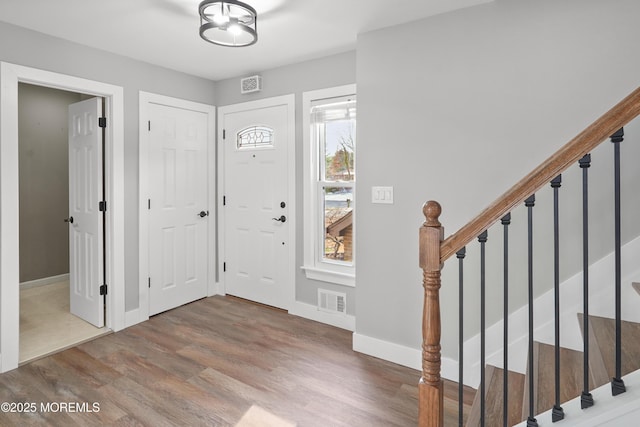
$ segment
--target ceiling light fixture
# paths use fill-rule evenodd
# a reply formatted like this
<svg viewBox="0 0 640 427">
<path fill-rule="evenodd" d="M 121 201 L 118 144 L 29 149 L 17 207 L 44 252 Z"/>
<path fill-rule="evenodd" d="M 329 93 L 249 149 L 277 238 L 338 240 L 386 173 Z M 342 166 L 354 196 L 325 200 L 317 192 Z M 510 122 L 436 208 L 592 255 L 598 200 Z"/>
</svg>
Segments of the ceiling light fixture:
<svg viewBox="0 0 640 427">
<path fill-rule="evenodd" d="M 206 0 L 201 2 L 199 6 L 200 22 L 199 34 L 205 40 L 211 43 L 223 46 L 238 47 L 248 46 L 256 43 L 258 38 L 257 31 L 257 15 L 255 9 L 248 5 L 239 1 L 231 0 L 226 1 L 216 0 Z"/>
</svg>

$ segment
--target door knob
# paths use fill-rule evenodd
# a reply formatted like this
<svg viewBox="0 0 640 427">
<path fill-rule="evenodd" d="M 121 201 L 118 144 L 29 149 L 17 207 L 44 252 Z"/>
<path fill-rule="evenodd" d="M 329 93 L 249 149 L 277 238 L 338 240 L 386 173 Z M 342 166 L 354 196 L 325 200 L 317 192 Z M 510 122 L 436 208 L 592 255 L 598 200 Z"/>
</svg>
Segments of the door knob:
<svg viewBox="0 0 640 427">
<path fill-rule="evenodd" d="M 272 218 L 273 220 L 278 221 L 284 223 L 286 222 L 286 216 L 282 215 L 278 218 Z"/>
<path fill-rule="evenodd" d="M 209 211 L 203 211 L 205 210 L 201 211 L 198 215 L 199 216 L 202 218 L 209 215 Z"/>
<path fill-rule="evenodd" d="M 73 224 L 74 221 L 73 216 L 68 217 L 70 218 L 65 218 L 64 221 L 65 222 Z"/>
</svg>

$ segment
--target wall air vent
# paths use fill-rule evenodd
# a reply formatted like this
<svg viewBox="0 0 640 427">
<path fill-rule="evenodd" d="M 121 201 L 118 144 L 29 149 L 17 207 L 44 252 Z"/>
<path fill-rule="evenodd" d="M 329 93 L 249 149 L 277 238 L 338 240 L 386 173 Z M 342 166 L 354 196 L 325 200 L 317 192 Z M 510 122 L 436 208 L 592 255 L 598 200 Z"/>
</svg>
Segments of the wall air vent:
<svg viewBox="0 0 640 427">
<path fill-rule="evenodd" d="M 327 290 L 323 289 L 318 289 L 318 309 L 321 311 L 336 314 L 346 314 L 346 294 Z"/>
<path fill-rule="evenodd" d="M 255 75 L 241 79 L 241 94 L 246 94 L 261 91 L 262 89 L 262 79 L 260 75 Z"/>
</svg>

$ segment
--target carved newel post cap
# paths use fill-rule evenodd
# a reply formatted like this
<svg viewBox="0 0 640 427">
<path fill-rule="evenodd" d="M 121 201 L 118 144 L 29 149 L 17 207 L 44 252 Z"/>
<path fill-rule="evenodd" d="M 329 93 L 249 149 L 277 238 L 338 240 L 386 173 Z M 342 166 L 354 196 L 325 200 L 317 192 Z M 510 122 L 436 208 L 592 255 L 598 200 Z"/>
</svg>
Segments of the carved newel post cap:
<svg viewBox="0 0 640 427">
<path fill-rule="evenodd" d="M 423 213 L 426 219 L 424 225 L 428 227 L 440 227 L 441 223 L 439 221 L 439 217 L 442 211 L 441 205 L 435 201 L 427 201 L 423 206 Z"/>
</svg>

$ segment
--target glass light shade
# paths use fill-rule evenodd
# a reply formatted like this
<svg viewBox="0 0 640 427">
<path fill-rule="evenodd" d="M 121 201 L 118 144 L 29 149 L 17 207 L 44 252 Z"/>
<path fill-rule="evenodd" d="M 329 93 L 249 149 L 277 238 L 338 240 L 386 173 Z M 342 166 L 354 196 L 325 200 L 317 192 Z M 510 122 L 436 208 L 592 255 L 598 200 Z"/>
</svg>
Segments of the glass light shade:
<svg viewBox="0 0 640 427">
<path fill-rule="evenodd" d="M 244 3 L 233 0 L 226 1 L 206 0 L 201 2 L 199 6 L 200 22 L 200 27 L 199 32 L 201 37 L 208 42 L 219 45 L 234 47 L 248 46 L 257 42 L 257 15 L 255 9 Z"/>
</svg>

